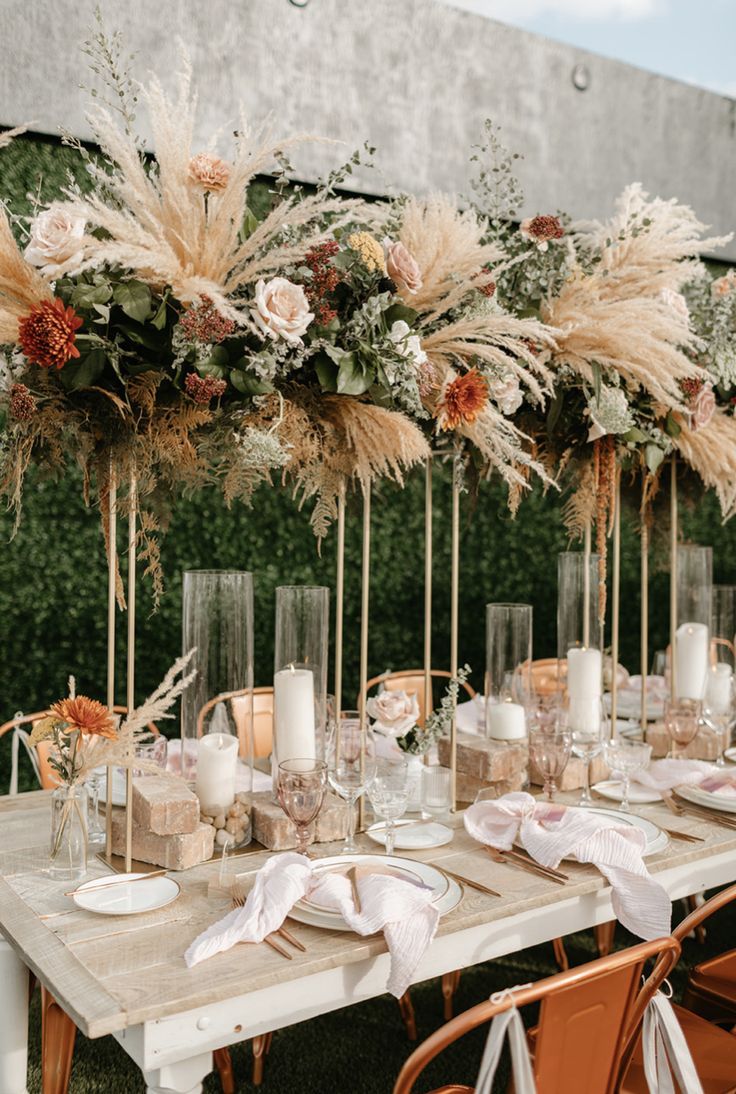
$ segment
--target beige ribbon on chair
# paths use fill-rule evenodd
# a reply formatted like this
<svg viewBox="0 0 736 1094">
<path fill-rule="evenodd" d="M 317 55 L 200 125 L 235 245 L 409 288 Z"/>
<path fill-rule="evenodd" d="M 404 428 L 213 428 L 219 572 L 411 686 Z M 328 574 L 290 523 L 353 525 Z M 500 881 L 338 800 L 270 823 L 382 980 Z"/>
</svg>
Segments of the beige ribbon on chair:
<svg viewBox="0 0 736 1094">
<path fill-rule="evenodd" d="M 669 998 L 659 991 L 649 1002 L 643 1018 L 642 1043 L 644 1070 L 650 1094 L 677 1094 L 673 1079 L 673 1072 L 680 1089 L 688 1094 L 704 1094 L 689 1048 Z"/>
<path fill-rule="evenodd" d="M 493 1082 L 499 1061 L 505 1037 L 508 1037 L 515 1094 L 536 1094 L 536 1088 L 526 1034 L 521 1016 L 513 1001 L 513 991 L 520 989 L 516 988 L 506 989 L 491 996 L 491 1002 L 500 1002 L 506 995 L 512 999 L 512 1006 L 507 1010 L 495 1016 L 491 1023 L 475 1087 L 475 1094 L 491 1094 Z"/>
</svg>

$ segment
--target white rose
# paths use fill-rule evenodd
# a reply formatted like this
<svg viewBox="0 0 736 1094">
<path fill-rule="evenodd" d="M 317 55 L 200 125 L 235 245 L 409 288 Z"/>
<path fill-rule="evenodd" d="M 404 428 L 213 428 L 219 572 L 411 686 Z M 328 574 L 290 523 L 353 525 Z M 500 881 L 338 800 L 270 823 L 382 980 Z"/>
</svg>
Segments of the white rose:
<svg viewBox="0 0 736 1094">
<path fill-rule="evenodd" d="M 25 257 L 28 262 L 37 267 L 55 266 L 63 264 L 80 252 L 87 222 L 83 217 L 70 214 L 57 205 L 53 205 L 33 219 L 29 242 L 25 251 Z"/>
<path fill-rule="evenodd" d="M 412 362 L 417 369 L 427 362 L 427 356 L 421 345 L 421 340 L 419 336 L 411 333 L 411 327 L 403 320 L 398 320 L 393 323 L 389 333 L 389 338 L 394 345 L 398 353 Z"/>
<path fill-rule="evenodd" d="M 252 317 L 257 327 L 264 335 L 273 340 L 280 337 L 292 345 L 301 344 L 301 338 L 314 318 L 314 314 L 309 309 L 309 304 L 303 288 L 282 277 L 275 277 L 269 281 L 259 280 L 256 286 L 254 304 L 250 309 Z"/>
<path fill-rule="evenodd" d="M 489 380 L 488 385 L 490 394 L 497 404 L 504 415 L 511 415 L 522 405 L 523 397 L 518 380 L 515 375 L 509 374 L 502 379 Z"/>
<path fill-rule="evenodd" d="M 374 719 L 377 726 L 384 731 L 397 738 L 403 736 L 416 725 L 420 713 L 416 694 L 400 690 L 384 690 L 376 696 L 369 699 L 366 704 L 366 710 L 369 716 Z"/>
<path fill-rule="evenodd" d="M 689 321 L 689 310 L 687 302 L 684 296 L 680 293 L 668 288 L 663 288 L 659 294 L 660 301 L 670 307 L 674 312 L 682 317 L 685 321 Z"/>
</svg>

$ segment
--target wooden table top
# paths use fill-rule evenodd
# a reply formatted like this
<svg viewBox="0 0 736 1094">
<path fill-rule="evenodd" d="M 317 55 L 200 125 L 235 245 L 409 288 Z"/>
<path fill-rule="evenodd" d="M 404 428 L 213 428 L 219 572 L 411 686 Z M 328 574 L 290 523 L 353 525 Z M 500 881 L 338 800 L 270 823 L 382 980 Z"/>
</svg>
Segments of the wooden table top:
<svg viewBox="0 0 736 1094">
<path fill-rule="evenodd" d="M 241 945 L 187 970 L 182 956 L 194 937 L 229 910 L 228 898 L 208 894 L 208 885 L 217 881 L 218 865 L 210 862 L 175 876 L 181 886 L 181 897 L 162 910 L 129 917 L 104 917 L 78 909 L 64 893 L 70 883 L 52 880 L 42 872 L 48 862 L 49 792 L 39 791 L 0 800 L 0 930 L 87 1036 L 95 1037 L 265 988 L 357 962 L 387 950 L 382 936 L 363 938 L 349 932 L 326 931 L 297 924 L 291 928 L 308 948 L 288 962 L 266 945 Z M 466 833 L 460 817 L 455 817 L 456 835 L 451 844 L 425 852 L 397 852 L 409 858 L 418 858 L 482 882 L 504 895 L 499 899 L 466 887 L 460 905 L 440 921 L 438 937 L 458 932 L 603 888 L 607 882 L 593 866 L 569 862 L 562 867 L 571 879 L 565 887 L 510 866 L 493 862 Z M 636 807 L 636 812 L 665 827 L 705 837 L 703 844 L 671 840 L 667 848 L 646 860 L 652 874 L 736 849 L 736 832 L 706 821 L 675 817 L 661 804 Z M 265 851 L 242 858 L 239 871 L 255 871 L 271 853 Z M 108 869 L 92 858 L 88 878 L 106 875 Z M 361 849 L 375 853 L 381 849 L 364 836 L 359 838 Z M 335 853 L 340 845 L 319 845 L 318 855 Z M 559 801 L 574 801 L 576 794 L 562 794 Z"/>
</svg>

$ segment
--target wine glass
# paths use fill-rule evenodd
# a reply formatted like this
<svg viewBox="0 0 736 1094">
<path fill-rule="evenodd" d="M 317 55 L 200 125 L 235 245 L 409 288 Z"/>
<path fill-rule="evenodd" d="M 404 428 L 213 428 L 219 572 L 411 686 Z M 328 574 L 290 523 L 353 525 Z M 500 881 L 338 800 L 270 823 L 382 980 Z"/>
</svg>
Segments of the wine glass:
<svg viewBox="0 0 736 1094">
<path fill-rule="evenodd" d="M 548 801 L 552 802 L 557 788 L 556 783 L 566 768 L 570 756 L 572 744 L 572 735 L 567 728 L 554 727 L 531 730 L 529 738 L 530 757 L 544 780 L 544 793 Z"/>
<path fill-rule="evenodd" d="M 342 854 L 355 853 L 355 803 L 368 787 L 376 773 L 376 752 L 374 732 L 368 724 L 362 727 L 358 711 L 344 711 L 336 721 L 328 745 L 328 778 L 331 786 L 347 803 L 347 834 Z"/>
<path fill-rule="evenodd" d="M 561 714 L 559 721 L 560 726 L 565 725 L 571 734 L 572 753 L 584 762 L 584 778 L 581 796 L 577 804 L 581 807 L 590 807 L 594 804 L 590 791 L 590 767 L 592 760 L 602 752 L 605 734 L 604 728 L 606 724 L 601 700 L 597 698 L 568 700 L 568 710 Z"/>
<path fill-rule="evenodd" d="M 720 768 L 725 766 L 724 751 L 729 748 L 734 715 L 734 676 L 730 664 L 721 661 L 712 666 L 707 673 L 705 692 L 702 711 L 703 721 L 716 735 L 718 751 L 716 763 Z"/>
<path fill-rule="evenodd" d="M 387 855 L 393 855 L 395 840 L 395 821 L 401 817 L 406 810 L 409 794 L 408 765 L 405 759 L 378 758 L 376 766 L 376 773 L 368 788 L 368 795 L 375 814 L 386 822 L 385 827 L 386 838 L 385 849 Z"/>
<path fill-rule="evenodd" d="M 305 758 L 296 758 L 279 763 L 277 785 L 279 802 L 289 818 L 296 826 L 297 843 L 296 852 L 309 857 L 308 848 L 310 841 L 310 827 L 317 816 L 322 806 L 327 784 L 327 764 L 323 761 Z"/>
<path fill-rule="evenodd" d="M 685 749 L 694 739 L 698 732 L 702 710 L 701 701 L 683 698 L 669 701 L 665 705 L 664 723 L 673 744 L 667 758 L 676 759 L 684 758 L 683 754 Z"/>
<path fill-rule="evenodd" d="M 621 774 L 622 788 L 622 799 L 619 807 L 621 811 L 626 812 L 630 811 L 629 797 L 631 776 L 648 765 L 651 758 L 652 746 L 625 736 L 617 736 L 605 744 L 604 751 L 607 764 L 614 771 Z"/>
</svg>

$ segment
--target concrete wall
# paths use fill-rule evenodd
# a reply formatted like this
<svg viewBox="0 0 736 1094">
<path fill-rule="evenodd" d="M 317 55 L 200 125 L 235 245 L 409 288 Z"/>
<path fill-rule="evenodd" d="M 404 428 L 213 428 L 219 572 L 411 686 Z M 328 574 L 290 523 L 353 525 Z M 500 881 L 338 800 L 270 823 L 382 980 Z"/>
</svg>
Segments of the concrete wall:
<svg viewBox="0 0 736 1094">
<path fill-rule="evenodd" d="M 307 132 L 343 139 L 350 151 L 367 139 L 378 147 L 378 171 L 356 173 L 355 188 L 378 194 L 400 187 L 419 192 L 437 188 L 463 192 L 467 186 L 469 150 L 489 116 L 502 125 L 506 144 L 525 155 L 520 170 L 529 212 L 568 209 L 575 217 L 606 216 L 613 198 L 628 181 L 641 180 L 649 190 L 688 201 L 717 232 L 729 232 L 735 223 L 732 194 L 736 165 L 736 101 L 614 62 L 429 0 L 311 0 L 303 10 L 284 0 L 102 0 L 107 26 L 120 26 L 130 49 L 138 53 L 137 72 L 171 73 L 176 63 L 176 36 L 190 49 L 200 90 L 202 144 L 210 132 L 236 120 L 241 101 L 255 120 L 271 112 L 279 132 Z M 35 119 L 38 131 L 54 133 L 62 126 L 87 137 L 79 84 L 86 74 L 77 46 L 86 34 L 95 0 L 0 0 L 0 124 Z M 310 180 L 341 160 L 333 148 L 313 144 L 298 157 L 299 174 Z M 589 87 L 582 92 L 573 85 L 574 66 L 584 65 Z M 723 254 L 736 259 L 736 243 Z"/>
</svg>

